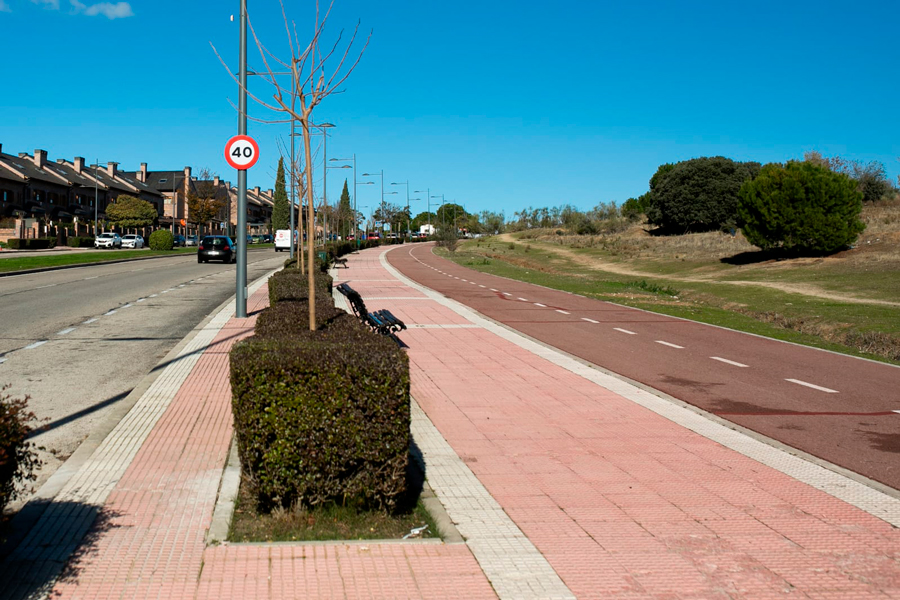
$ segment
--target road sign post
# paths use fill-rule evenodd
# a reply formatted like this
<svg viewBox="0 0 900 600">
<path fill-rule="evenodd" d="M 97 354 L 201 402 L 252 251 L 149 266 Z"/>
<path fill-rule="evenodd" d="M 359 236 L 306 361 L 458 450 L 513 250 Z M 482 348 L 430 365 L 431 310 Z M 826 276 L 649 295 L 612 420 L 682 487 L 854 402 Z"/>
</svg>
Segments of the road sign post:
<svg viewBox="0 0 900 600">
<path fill-rule="evenodd" d="M 245 134 L 246 128 L 246 121 L 239 125 L 240 134 L 229 139 L 225 146 L 224 154 L 227 163 L 238 171 L 238 183 L 236 249 L 237 254 L 236 269 L 236 303 L 235 316 L 244 319 L 247 315 L 247 257 L 246 204 L 246 171 L 257 163 L 259 155 L 259 147 L 255 140 Z"/>
</svg>

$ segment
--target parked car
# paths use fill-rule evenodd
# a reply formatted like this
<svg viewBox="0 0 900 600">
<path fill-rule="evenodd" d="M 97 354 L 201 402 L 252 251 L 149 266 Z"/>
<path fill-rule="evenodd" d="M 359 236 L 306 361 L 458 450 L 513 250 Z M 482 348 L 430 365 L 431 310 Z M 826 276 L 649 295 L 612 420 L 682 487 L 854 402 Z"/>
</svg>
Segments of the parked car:
<svg viewBox="0 0 900 600">
<path fill-rule="evenodd" d="M 186 244 L 186 240 L 184 236 L 182 235 L 175 235 L 173 241 L 173 247 L 184 247 Z"/>
<path fill-rule="evenodd" d="M 198 236 L 194 235 L 191 235 L 186 237 L 185 244 L 187 246 L 197 246 L 198 244 Z"/>
<path fill-rule="evenodd" d="M 135 249 L 144 247 L 144 240 L 142 236 L 137 234 L 129 234 L 122 237 L 122 248 L 131 248 Z"/>
<path fill-rule="evenodd" d="M 226 263 L 236 262 L 236 250 L 234 242 L 228 236 L 205 236 L 200 240 L 198 248 L 198 263 L 208 262 L 210 260 L 220 260 Z"/>
<path fill-rule="evenodd" d="M 121 237 L 117 233 L 109 232 L 105 232 L 100 234 L 95 238 L 94 245 L 95 248 L 122 248 L 123 242 Z"/>
<path fill-rule="evenodd" d="M 262 243 L 263 239 L 262 235 L 255 234 L 251 236 L 251 243 L 255 244 Z"/>
<path fill-rule="evenodd" d="M 270 234 L 264 234 L 262 237 L 262 242 L 265 243 L 272 243 L 273 241 L 273 236 Z"/>
</svg>

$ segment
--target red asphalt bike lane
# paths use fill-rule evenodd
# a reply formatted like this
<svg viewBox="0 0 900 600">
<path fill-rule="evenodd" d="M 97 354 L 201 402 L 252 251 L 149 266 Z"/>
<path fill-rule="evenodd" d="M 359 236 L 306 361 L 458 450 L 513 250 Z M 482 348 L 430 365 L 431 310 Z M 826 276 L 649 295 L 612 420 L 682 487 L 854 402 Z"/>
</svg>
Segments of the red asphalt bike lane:
<svg viewBox="0 0 900 600">
<path fill-rule="evenodd" d="M 433 254 L 431 244 L 400 249 L 386 254 L 390 264 L 411 279 L 469 307 L 490 318 L 545 343 L 783 443 L 900 490 L 900 368 L 635 309 L 471 270 Z"/>
</svg>

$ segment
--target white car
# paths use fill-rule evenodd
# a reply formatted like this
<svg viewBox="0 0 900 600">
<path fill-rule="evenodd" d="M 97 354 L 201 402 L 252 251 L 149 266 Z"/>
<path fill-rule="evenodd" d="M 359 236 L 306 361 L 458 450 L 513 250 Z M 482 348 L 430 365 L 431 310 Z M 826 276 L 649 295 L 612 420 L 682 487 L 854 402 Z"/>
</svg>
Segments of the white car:
<svg viewBox="0 0 900 600">
<path fill-rule="evenodd" d="M 96 248 L 121 248 L 123 244 L 123 240 L 117 233 L 109 232 L 100 233 L 95 239 L 94 246 Z"/>
<path fill-rule="evenodd" d="M 135 249 L 144 247 L 144 240 L 141 235 L 133 234 L 129 234 L 122 237 L 122 247 Z"/>
</svg>

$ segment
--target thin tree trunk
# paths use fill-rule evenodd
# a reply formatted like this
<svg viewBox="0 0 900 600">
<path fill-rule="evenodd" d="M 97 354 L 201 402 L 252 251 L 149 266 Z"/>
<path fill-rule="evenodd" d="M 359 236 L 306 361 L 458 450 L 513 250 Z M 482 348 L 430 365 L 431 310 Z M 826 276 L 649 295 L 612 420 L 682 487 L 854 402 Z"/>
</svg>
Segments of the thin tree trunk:
<svg viewBox="0 0 900 600">
<path fill-rule="evenodd" d="M 305 112 L 304 100 L 301 96 L 301 108 L 306 116 L 301 122 L 303 133 L 304 146 L 306 161 L 305 165 L 307 182 L 307 214 L 308 232 L 310 236 L 310 242 L 308 246 L 308 269 L 309 303 L 309 325 L 310 331 L 316 331 L 315 306 L 314 253 L 314 245 L 312 237 L 315 230 L 312 191 L 311 151 L 309 125 L 308 121 L 309 115 Z"/>
</svg>

